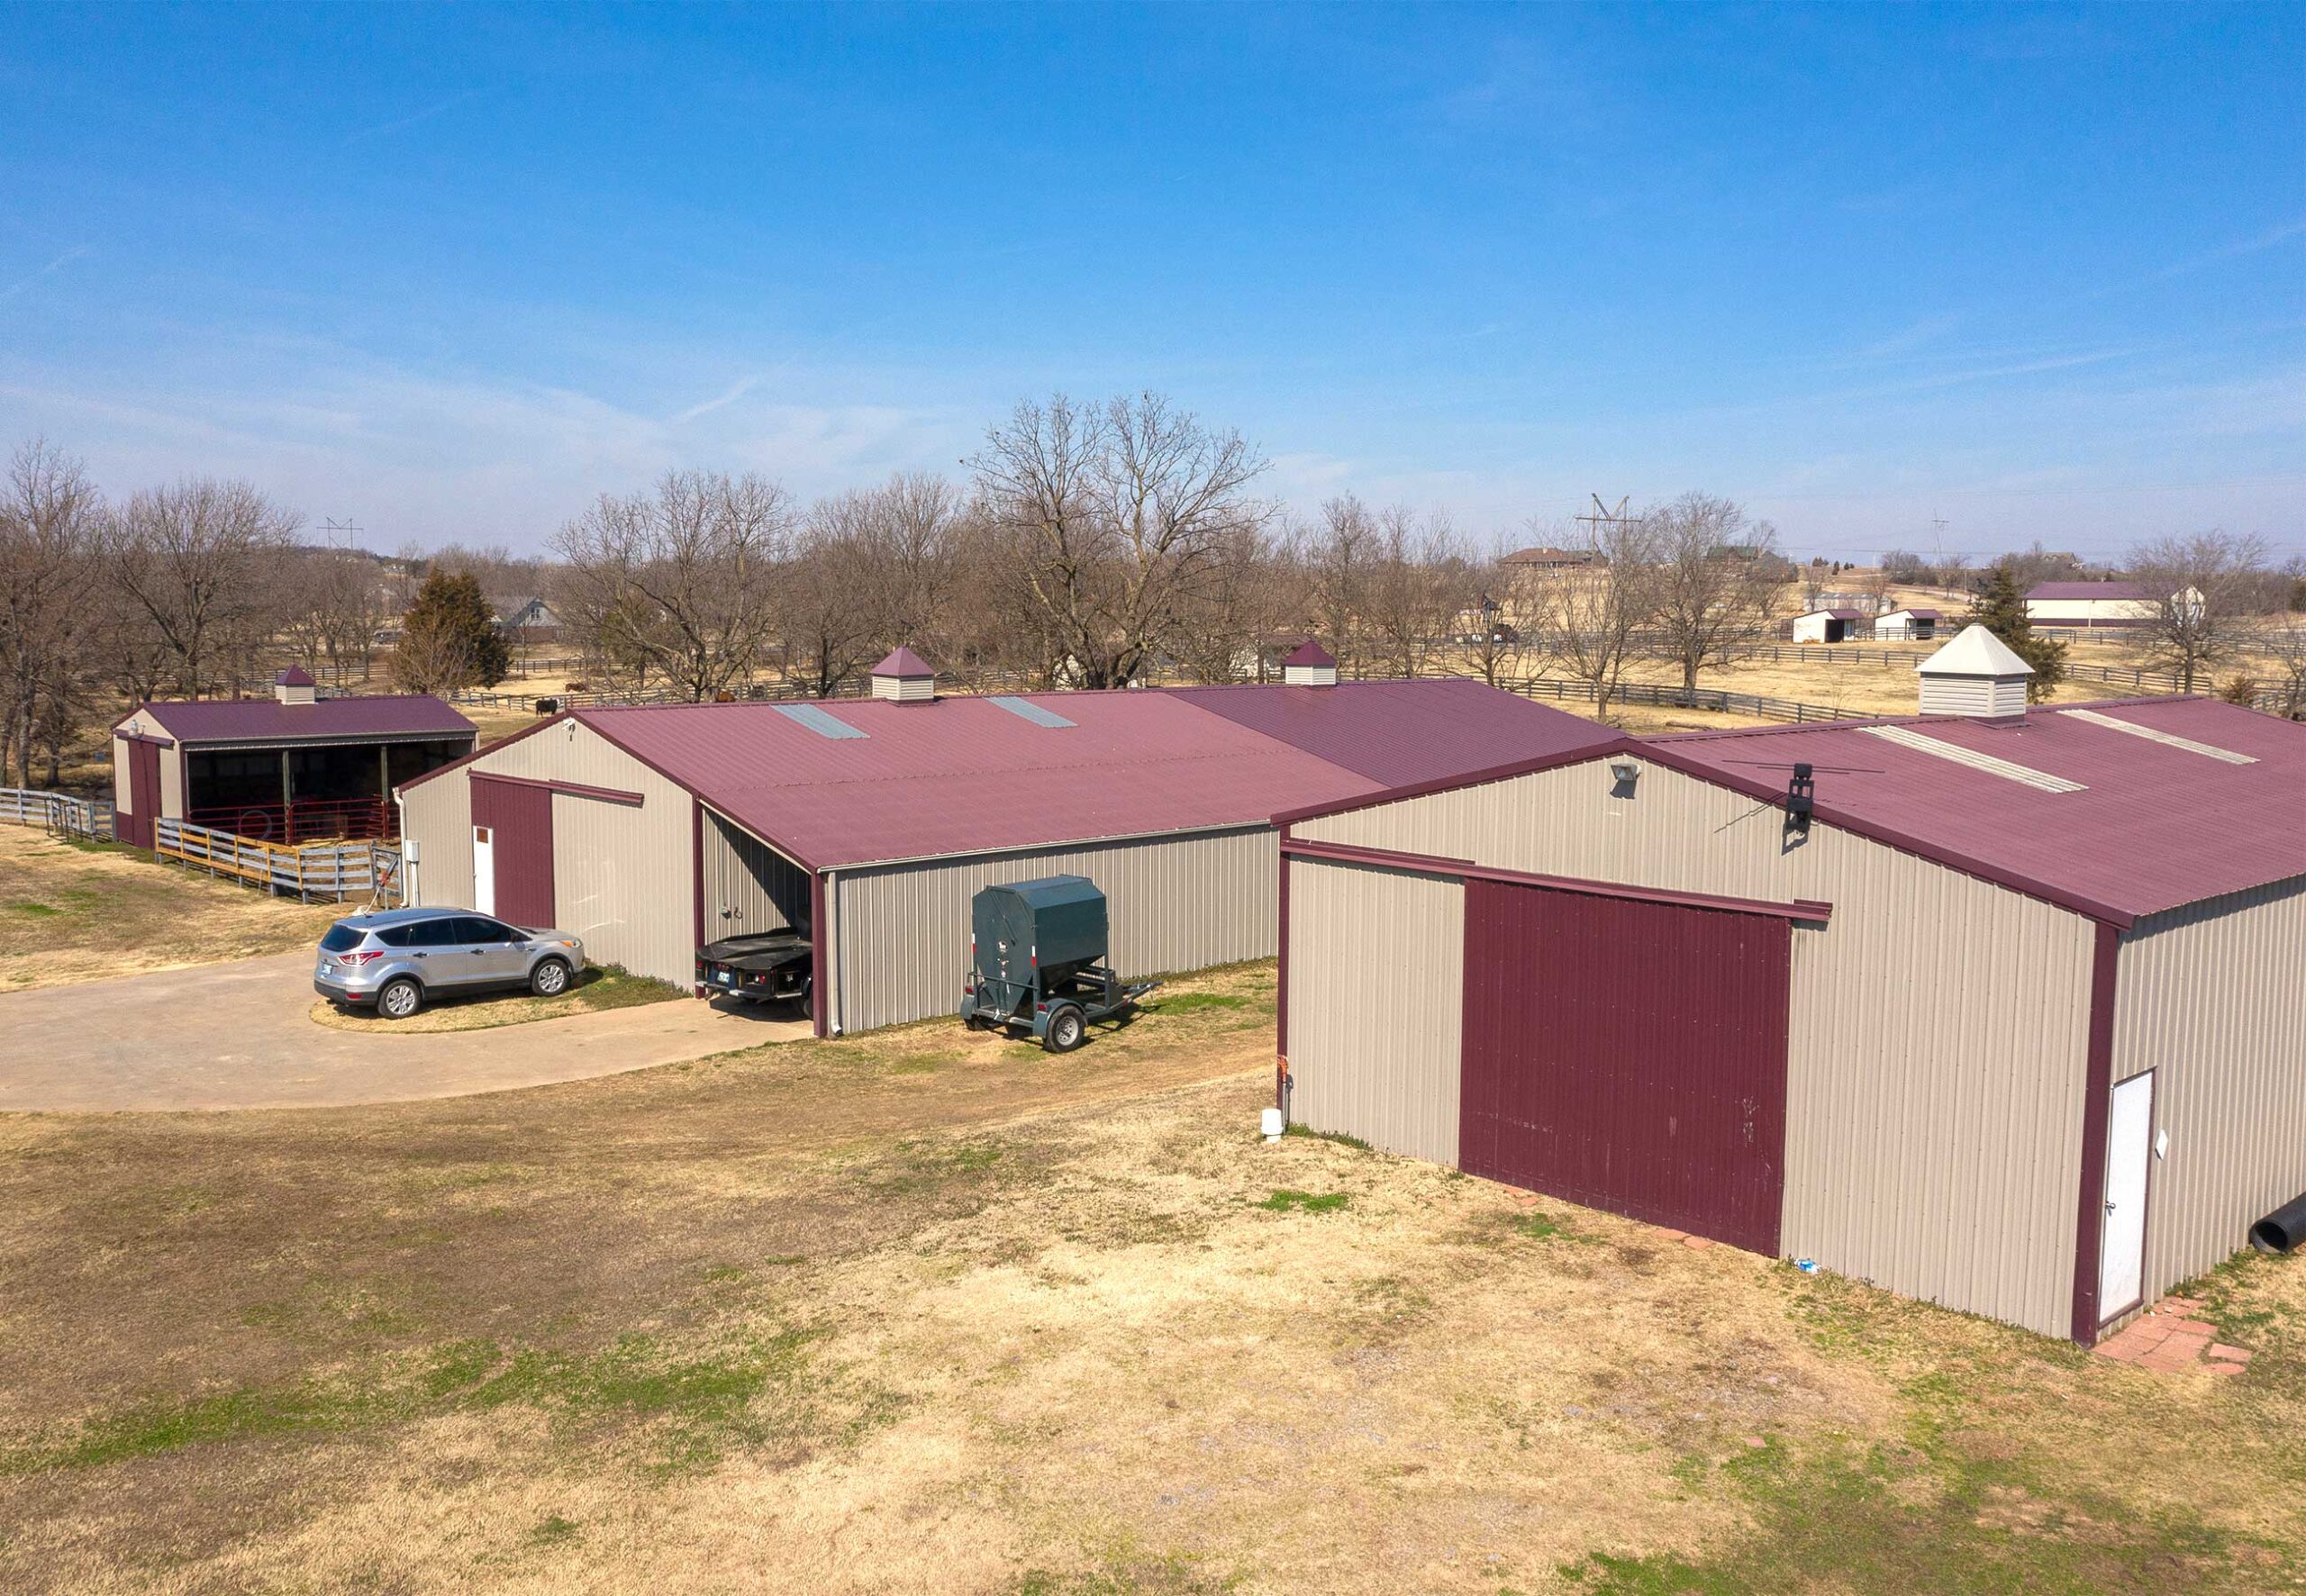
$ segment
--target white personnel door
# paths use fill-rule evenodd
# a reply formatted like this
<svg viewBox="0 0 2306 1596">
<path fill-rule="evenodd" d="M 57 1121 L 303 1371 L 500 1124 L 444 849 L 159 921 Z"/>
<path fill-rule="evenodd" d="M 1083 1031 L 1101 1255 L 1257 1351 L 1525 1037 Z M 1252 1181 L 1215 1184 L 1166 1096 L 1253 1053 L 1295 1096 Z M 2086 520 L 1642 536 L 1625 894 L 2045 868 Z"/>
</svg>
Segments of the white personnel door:
<svg viewBox="0 0 2306 1596">
<path fill-rule="evenodd" d="M 2099 1301 L 2102 1322 L 2136 1305 L 2141 1297 L 2154 1097 L 2153 1072 L 2125 1080 L 2113 1087 L 2109 1121 Z"/>
<path fill-rule="evenodd" d="M 473 857 L 474 900 L 472 906 L 482 914 L 494 915 L 495 911 L 495 896 L 493 856 L 493 828 L 477 825 L 474 829 Z"/>
</svg>

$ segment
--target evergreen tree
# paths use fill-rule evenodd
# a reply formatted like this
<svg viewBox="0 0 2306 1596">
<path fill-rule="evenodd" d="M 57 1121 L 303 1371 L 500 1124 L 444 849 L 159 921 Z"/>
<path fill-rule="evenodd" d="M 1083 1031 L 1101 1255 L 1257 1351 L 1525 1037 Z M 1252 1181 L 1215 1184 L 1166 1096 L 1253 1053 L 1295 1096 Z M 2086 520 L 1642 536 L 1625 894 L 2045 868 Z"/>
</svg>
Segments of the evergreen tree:
<svg viewBox="0 0 2306 1596">
<path fill-rule="evenodd" d="M 489 607 L 473 574 L 435 571 L 428 576 L 404 621 L 403 633 L 393 657 L 394 682 L 407 692 L 451 693 L 477 685 L 494 685 L 506 676 L 510 663 L 508 644 L 492 622 Z"/>
<path fill-rule="evenodd" d="M 2007 559 L 1995 564 L 1984 573 L 1973 609 L 1965 624 L 1982 624 L 2034 669 L 2029 683 L 2029 702 L 2045 702 L 2064 678 L 2066 647 L 2062 641 L 2038 635 L 2033 630 L 2016 577 Z"/>
</svg>

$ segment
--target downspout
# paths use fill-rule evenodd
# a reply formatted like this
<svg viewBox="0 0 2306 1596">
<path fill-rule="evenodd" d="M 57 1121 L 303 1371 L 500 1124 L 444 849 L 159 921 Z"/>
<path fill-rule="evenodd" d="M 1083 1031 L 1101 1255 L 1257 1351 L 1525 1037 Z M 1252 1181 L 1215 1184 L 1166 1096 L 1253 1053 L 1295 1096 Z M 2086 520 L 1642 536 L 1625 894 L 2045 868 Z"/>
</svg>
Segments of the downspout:
<svg viewBox="0 0 2306 1596">
<path fill-rule="evenodd" d="M 2096 926 L 2087 1038 L 2080 1174 L 2076 1216 L 2076 1251 L 2073 1281 L 2070 1338 L 2085 1349 L 2095 1345 L 2100 1328 L 2100 1271 L 2105 1216 L 2104 1201 L 2115 1024 L 2115 1005 L 2120 932 L 2115 926 L 2100 920 Z"/>
<path fill-rule="evenodd" d="M 827 994 L 833 972 L 828 955 L 828 939 L 826 932 L 827 876 L 823 872 L 811 872 L 812 924 L 811 931 L 813 984 L 812 1006 L 814 1035 L 822 1039 L 831 1034 Z"/>
<path fill-rule="evenodd" d="M 392 789 L 392 799 L 396 813 L 402 858 L 402 875 L 401 893 L 403 908 L 415 906 L 418 900 L 418 848 L 410 838 L 406 822 L 404 796 L 396 789 Z"/>
<path fill-rule="evenodd" d="M 1288 1121 L 1292 1081 L 1288 1060 L 1288 1030 L 1291 858 L 1285 848 L 1291 829 L 1285 824 L 1277 830 L 1276 848 L 1279 875 L 1277 895 L 1278 925 L 1276 988 L 1276 1066 L 1275 1106 L 1282 1111 L 1285 1127 Z"/>
</svg>

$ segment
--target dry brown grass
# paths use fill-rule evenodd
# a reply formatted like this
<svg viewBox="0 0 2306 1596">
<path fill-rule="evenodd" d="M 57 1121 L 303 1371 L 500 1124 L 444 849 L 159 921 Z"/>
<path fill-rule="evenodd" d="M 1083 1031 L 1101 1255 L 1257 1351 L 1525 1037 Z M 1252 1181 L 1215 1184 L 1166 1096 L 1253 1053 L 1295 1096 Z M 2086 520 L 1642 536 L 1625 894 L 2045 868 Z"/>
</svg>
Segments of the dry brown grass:
<svg viewBox="0 0 2306 1596">
<path fill-rule="evenodd" d="M 669 984 L 629 975 L 621 969 L 593 966 L 567 992 L 548 1000 L 520 990 L 474 997 L 437 997 L 413 1017 L 397 1020 L 382 1018 L 370 1010 L 344 1009 L 324 999 L 314 1000 L 307 1015 L 316 1024 L 331 1029 L 411 1036 L 491 1029 L 685 998 L 689 993 Z"/>
<path fill-rule="evenodd" d="M 0 1589 L 89 1591 L 340 1590 L 975 1591 L 2267 1589 L 2301 1573 L 2294 1425 L 2306 1410 L 2295 1334 L 2306 1268 L 2248 1267 L 2212 1293 L 2261 1354 L 2243 1380 L 2158 1379 L 2009 1330 L 1719 1248 L 1693 1252 L 1647 1228 L 1317 1138 L 1255 1138 L 1270 1078 L 1270 967 L 1250 966 L 1173 985 L 1171 1003 L 1065 1057 L 940 1023 L 495 1097 L 331 1112 L 0 1120 Z"/>
<path fill-rule="evenodd" d="M 128 848 L 71 843 L 30 828 L 0 823 L 0 993 L 281 952 L 313 943 L 331 920 L 358 905 L 305 904 L 157 861 Z"/>
</svg>

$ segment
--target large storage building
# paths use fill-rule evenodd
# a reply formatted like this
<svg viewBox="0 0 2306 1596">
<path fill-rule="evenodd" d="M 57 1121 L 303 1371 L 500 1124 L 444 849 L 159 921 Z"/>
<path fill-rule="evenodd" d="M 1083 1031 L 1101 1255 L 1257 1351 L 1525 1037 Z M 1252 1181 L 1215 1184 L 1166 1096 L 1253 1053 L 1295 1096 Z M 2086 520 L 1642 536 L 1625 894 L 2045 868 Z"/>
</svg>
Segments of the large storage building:
<svg viewBox="0 0 2306 1596">
<path fill-rule="evenodd" d="M 1110 894 L 1113 960 L 1132 977 L 1271 955 L 1278 945 L 1274 812 L 1614 740 L 1606 729 L 1468 680 L 1336 683 L 1334 668 L 1298 663 L 1294 685 L 940 698 L 928 667 L 903 649 L 876 667 L 873 701 L 577 709 L 401 788 L 413 902 L 462 906 L 580 932 L 594 957 L 686 985 L 699 945 L 731 935 L 798 926 L 814 941 L 819 1032 L 858 1030 L 954 1011 L 958 1002 L 973 893 L 985 884 L 1067 872 L 1091 876 Z"/>
<path fill-rule="evenodd" d="M 2306 726 L 2206 700 L 2131 701 L 2025 712 L 2011 716 L 1901 720 L 1683 736 L 1541 756 L 1515 771 L 1355 797 L 1283 817 L 1283 1080 L 1295 1121 L 1773 1255 L 1805 1258 L 1887 1288 L 2084 1342 L 2243 1245 L 2250 1224 L 2306 1186 Z"/>
</svg>

